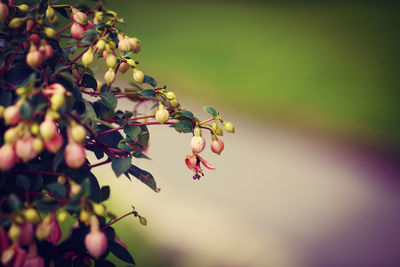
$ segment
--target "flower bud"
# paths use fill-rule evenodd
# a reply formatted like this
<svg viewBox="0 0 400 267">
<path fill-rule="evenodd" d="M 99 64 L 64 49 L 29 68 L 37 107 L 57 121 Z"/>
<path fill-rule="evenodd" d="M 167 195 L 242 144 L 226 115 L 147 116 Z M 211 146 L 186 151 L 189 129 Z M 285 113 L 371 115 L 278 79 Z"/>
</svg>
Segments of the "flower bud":
<svg viewBox="0 0 400 267">
<path fill-rule="evenodd" d="M 17 155 L 23 162 L 27 162 L 33 159 L 37 156 L 37 152 L 34 149 L 33 145 L 34 137 L 33 137 L 29 134 L 21 139 L 17 139 L 15 147 L 15 151 Z"/>
<path fill-rule="evenodd" d="M 17 139 L 19 130 L 18 127 L 13 127 L 15 128 L 9 128 L 4 134 L 4 139 L 5 143 L 14 143 Z"/>
<path fill-rule="evenodd" d="M 23 4 L 15 6 L 23 13 L 25 14 L 29 12 L 30 11 L 30 7 L 29 6 L 25 4 Z"/>
<path fill-rule="evenodd" d="M 225 130 L 226 131 L 232 133 L 234 133 L 234 126 L 233 124 L 229 122 L 223 121 L 223 126 Z"/>
<path fill-rule="evenodd" d="M 48 117 L 46 117 L 46 119 L 40 124 L 39 129 L 41 135 L 44 140 L 47 141 L 51 140 L 55 135 L 58 132 L 58 128 L 55 122 L 52 118 Z"/>
<path fill-rule="evenodd" d="M 65 221 L 68 215 L 68 214 L 69 213 L 64 210 L 63 210 L 58 214 L 57 219 L 58 217 L 58 221 L 63 222 Z"/>
<path fill-rule="evenodd" d="M 0 22 L 3 22 L 7 19 L 9 12 L 8 6 L 5 3 L 1 2 L 0 3 Z"/>
<path fill-rule="evenodd" d="M 175 99 L 176 99 L 176 97 L 174 93 L 175 92 L 168 92 L 166 93 L 165 94 L 166 98 L 170 100 Z"/>
<path fill-rule="evenodd" d="M 38 45 L 40 41 L 40 38 L 38 34 L 34 33 L 34 34 L 29 35 L 28 39 L 29 41 L 35 43 L 33 44 Z"/>
<path fill-rule="evenodd" d="M 70 168 L 74 168 L 75 169 L 79 168 L 85 163 L 86 159 L 86 153 L 84 148 L 82 144 L 75 142 L 69 142 L 65 148 L 64 154 L 66 163 Z"/>
<path fill-rule="evenodd" d="M 135 69 L 133 69 L 133 79 L 138 83 L 143 83 L 144 79 L 144 75 L 142 71 Z"/>
<path fill-rule="evenodd" d="M 212 129 L 216 135 L 222 136 L 223 134 L 223 132 L 221 128 L 220 129 L 216 121 L 214 119 L 214 121 L 211 128 L 212 128 Z"/>
<path fill-rule="evenodd" d="M 223 130 L 221 128 L 217 128 L 215 131 L 215 134 L 219 136 L 223 136 Z"/>
<path fill-rule="evenodd" d="M 86 236 L 84 241 L 86 248 L 91 256 L 97 259 L 107 250 L 108 242 L 106 235 L 99 229 L 99 224 L 98 219 L 93 214 L 90 220 L 90 231 Z"/>
<path fill-rule="evenodd" d="M 106 45 L 105 41 L 102 39 L 101 39 L 96 43 L 96 47 L 99 48 L 97 49 L 101 51 L 105 49 L 105 45 Z"/>
<path fill-rule="evenodd" d="M 0 119 L 4 117 L 4 115 L 5 107 L 4 106 L 0 106 Z"/>
<path fill-rule="evenodd" d="M 204 137 L 195 135 L 195 136 L 192 137 L 191 144 L 191 148 L 193 152 L 193 153 L 197 153 L 197 154 L 203 151 L 205 147 L 206 143 Z"/>
<path fill-rule="evenodd" d="M 64 94 L 62 94 L 56 93 L 55 95 L 54 93 L 50 100 L 51 104 L 51 106 L 52 110 L 56 111 L 60 109 L 65 103 L 65 98 Z"/>
<path fill-rule="evenodd" d="M 87 15 L 84 13 L 74 8 L 72 8 L 72 20 L 76 23 L 78 23 L 82 25 L 86 25 L 88 20 Z"/>
<path fill-rule="evenodd" d="M 50 234 L 52 230 L 52 227 L 50 215 L 47 215 L 41 223 L 37 225 L 35 232 L 35 234 L 36 238 L 40 241 L 46 239 Z"/>
<path fill-rule="evenodd" d="M 85 210 L 82 209 L 79 216 L 79 220 L 85 224 L 85 225 L 89 225 L 90 223 L 90 213 Z"/>
<path fill-rule="evenodd" d="M 211 146 L 212 153 L 213 152 L 219 155 L 220 155 L 224 148 L 224 144 L 222 140 L 217 138 L 215 135 L 211 135 L 212 139 Z"/>
<path fill-rule="evenodd" d="M 179 105 L 179 103 L 177 99 L 176 98 L 171 100 L 170 99 L 170 104 L 172 108 L 177 108 Z"/>
<path fill-rule="evenodd" d="M 34 229 L 32 223 L 31 224 L 28 220 L 20 225 L 20 228 L 21 234 L 19 238 L 19 244 L 23 246 L 28 245 L 32 242 L 34 235 Z"/>
<path fill-rule="evenodd" d="M 202 136 L 202 132 L 200 128 L 201 127 L 195 127 L 194 132 L 195 136 Z"/>
<path fill-rule="evenodd" d="M 61 84 L 57 83 L 54 83 L 46 87 L 43 91 L 47 96 L 52 95 L 57 93 L 58 94 L 63 94 L 67 91 L 66 90 Z"/>
<path fill-rule="evenodd" d="M 4 120 L 7 126 L 8 125 L 14 125 L 18 123 L 22 120 L 20 115 L 19 112 L 20 106 L 18 105 L 11 105 L 13 106 L 8 106 L 4 111 Z"/>
<path fill-rule="evenodd" d="M 30 223 L 35 224 L 39 223 L 40 222 L 40 218 L 38 213 L 36 209 L 32 208 L 27 208 L 29 209 L 24 210 L 24 216 Z"/>
<path fill-rule="evenodd" d="M 50 24 L 55 25 L 57 25 L 59 21 L 59 17 L 56 15 L 51 19 L 49 19 Z"/>
<path fill-rule="evenodd" d="M 131 67 L 135 67 L 136 66 L 136 62 L 132 59 L 126 59 L 126 61 Z"/>
<path fill-rule="evenodd" d="M 119 71 L 122 73 L 125 73 L 130 67 L 130 65 L 126 62 L 122 62 L 119 67 Z"/>
<path fill-rule="evenodd" d="M 56 246 L 61 239 L 62 235 L 62 232 L 57 220 L 55 211 L 54 213 L 51 214 L 51 222 L 50 220 L 51 231 L 49 235 L 46 239 L 49 242 Z"/>
<path fill-rule="evenodd" d="M 54 52 L 53 48 L 50 44 L 46 44 L 44 47 L 42 54 L 43 53 L 45 58 L 48 59 L 53 57 Z"/>
<path fill-rule="evenodd" d="M 118 43 L 118 47 L 120 51 L 130 51 L 131 49 L 131 45 L 129 39 L 125 38 L 122 38 Z"/>
<path fill-rule="evenodd" d="M 51 5 L 48 5 L 46 12 L 46 17 L 50 20 L 54 18 L 56 14 L 54 8 L 53 9 Z"/>
<path fill-rule="evenodd" d="M 85 30 L 86 30 L 84 26 L 78 23 L 74 22 L 72 25 L 70 30 L 71 32 L 72 37 L 77 40 L 81 40 L 83 37 L 82 35 Z"/>
<path fill-rule="evenodd" d="M 159 107 L 156 113 L 155 114 L 155 118 L 158 122 L 162 124 L 169 120 L 170 116 L 170 115 L 167 109 L 160 103 Z"/>
<path fill-rule="evenodd" d="M 15 242 L 3 252 L 1 256 L 1 263 L 5 266 L 22 267 L 24 264 L 26 257 L 26 251 L 22 248 L 21 248 L 17 242 Z"/>
<path fill-rule="evenodd" d="M 65 184 L 66 180 L 64 176 L 60 175 L 59 177 L 58 175 L 57 182 L 57 183 L 61 184 Z"/>
<path fill-rule="evenodd" d="M 115 81 L 116 77 L 115 71 L 111 68 L 109 68 L 109 69 L 105 74 L 104 79 L 107 85 L 109 85 L 113 83 Z"/>
<path fill-rule="evenodd" d="M 63 138 L 61 134 L 57 132 L 54 136 L 53 138 L 48 141 L 44 141 L 44 145 L 47 150 L 52 153 L 57 153 L 62 146 L 63 142 Z"/>
<path fill-rule="evenodd" d="M 0 170 L 2 171 L 6 171 L 10 169 L 16 164 L 17 158 L 15 151 L 12 144 L 4 144 L 0 149 Z"/>
<path fill-rule="evenodd" d="M 104 18 L 104 16 L 103 12 L 97 11 L 96 11 L 94 16 L 100 23 Z"/>
<path fill-rule="evenodd" d="M 85 67 L 88 67 L 94 60 L 93 50 L 91 46 L 82 56 L 82 62 Z"/>
<path fill-rule="evenodd" d="M 44 27 L 44 34 L 49 38 L 55 38 L 56 36 L 56 31 L 52 28 L 48 27 Z"/>
<path fill-rule="evenodd" d="M 105 209 L 104 205 L 96 203 L 94 203 L 92 204 L 94 213 L 99 216 L 103 216 L 101 217 L 105 216 Z"/>
<path fill-rule="evenodd" d="M 113 68 L 115 67 L 117 63 L 117 59 L 115 55 L 111 53 L 108 53 L 106 57 L 106 64 L 109 68 Z"/>
<path fill-rule="evenodd" d="M 41 51 L 38 51 L 35 45 L 31 45 L 30 50 L 26 57 L 26 63 L 32 68 L 36 68 L 40 65 L 41 65 L 43 61 L 43 57 L 42 53 L 39 52 Z"/>
<path fill-rule="evenodd" d="M 140 39 L 134 38 L 130 38 L 127 40 L 129 40 L 131 48 L 131 51 L 135 53 L 139 53 L 141 49 L 141 44 L 139 40 Z"/>
<path fill-rule="evenodd" d="M 41 153 L 44 147 L 43 142 L 41 138 L 38 137 L 33 140 L 33 149 L 37 154 Z"/>
<path fill-rule="evenodd" d="M 81 125 L 77 124 L 73 126 L 72 126 L 70 131 L 72 139 L 77 142 L 80 143 L 82 143 L 85 139 L 86 135 L 86 131 L 84 127 Z"/>
<path fill-rule="evenodd" d="M 72 181 L 70 183 L 70 195 L 76 195 L 80 194 L 82 189 L 80 185 Z"/>
<path fill-rule="evenodd" d="M 86 24 L 84 25 L 85 31 L 92 29 L 94 29 L 93 23 L 92 22 L 88 20 Z"/>
<path fill-rule="evenodd" d="M 29 32 L 33 29 L 35 23 L 33 19 L 28 19 L 26 23 L 26 31 Z"/>
<path fill-rule="evenodd" d="M 16 17 L 12 19 L 9 24 L 8 27 L 12 29 L 16 29 L 22 26 L 26 20 L 26 18 L 25 18 Z"/>
<path fill-rule="evenodd" d="M 13 223 L 8 231 L 8 235 L 11 240 L 14 241 L 18 240 L 21 234 L 21 231 L 19 226 L 15 224 L 14 225 Z"/>
</svg>

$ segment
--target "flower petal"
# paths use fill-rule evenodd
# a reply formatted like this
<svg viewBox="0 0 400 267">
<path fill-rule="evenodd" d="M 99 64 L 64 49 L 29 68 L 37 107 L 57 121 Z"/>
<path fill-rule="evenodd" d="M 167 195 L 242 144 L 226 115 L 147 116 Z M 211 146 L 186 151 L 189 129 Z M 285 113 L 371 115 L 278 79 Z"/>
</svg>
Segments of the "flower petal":
<svg viewBox="0 0 400 267">
<path fill-rule="evenodd" d="M 205 160 L 199 156 L 198 157 L 201 162 L 206 168 L 211 170 L 215 170 L 215 167 L 214 167 L 209 163 Z"/>
</svg>

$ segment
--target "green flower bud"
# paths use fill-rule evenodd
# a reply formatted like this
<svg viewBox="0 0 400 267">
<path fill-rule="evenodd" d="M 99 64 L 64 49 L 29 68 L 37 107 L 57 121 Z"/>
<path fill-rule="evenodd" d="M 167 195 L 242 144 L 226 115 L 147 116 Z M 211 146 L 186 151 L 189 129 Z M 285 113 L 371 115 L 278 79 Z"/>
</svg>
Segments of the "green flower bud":
<svg viewBox="0 0 400 267">
<path fill-rule="evenodd" d="M 39 223 L 40 221 L 40 217 L 36 209 L 32 208 L 27 208 L 29 209 L 24 210 L 23 215 L 24 213 L 24 216 L 30 223 L 35 224 Z"/>
<path fill-rule="evenodd" d="M 215 132 L 215 134 L 219 136 L 223 136 L 223 130 L 221 128 L 217 128 L 214 132 Z"/>
<path fill-rule="evenodd" d="M 225 130 L 226 131 L 232 133 L 234 133 L 234 126 L 233 124 L 229 122 L 223 121 L 223 126 Z"/>
<path fill-rule="evenodd" d="M 52 110 L 56 111 L 60 109 L 65 103 L 65 98 L 64 94 L 54 94 L 51 98 L 50 100 L 51 104 Z"/>
<path fill-rule="evenodd" d="M 25 14 L 29 12 L 30 11 L 30 7 L 29 6 L 25 4 L 23 4 L 15 6 L 23 13 Z"/>
<path fill-rule="evenodd" d="M 117 63 L 117 59 L 116 56 L 111 53 L 109 53 L 106 58 L 106 64 L 109 68 L 113 68 L 115 67 Z"/>
<path fill-rule="evenodd" d="M 55 16 L 56 15 L 55 10 L 50 6 L 52 5 L 48 5 L 48 7 L 46 11 L 46 17 L 50 20 L 52 20 Z"/>
<path fill-rule="evenodd" d="M 115 81 L 116 77 L 115 71 L 111 68 L 109 68 L 109 69 L 105 74 L 104 79 L 107 85 L 109 85 L 113 83 Z"/>
<path fill-rule="evenodd" d="M 5 107 L 4 106 L 0 106 L 0 119 L 3 118 L 4 114 Z"/>
<path fill-rule="evenodd" d="M 22 26 L 27 19 L 27 18 L 23 17 L 25 18 L 15 17 L 17 18 L 13 18 L 10 22 L 8 26 L 12 29 L 16 29 Z"/>
<path fill-rule="evenodd" d="M 12 224 L 8 232 L 8 235 L 11 240 L 14 241 L 18 240 L 20 236 L 21 232 L 20 228 L 16 224 Z"/>
<path fill-rule="evenodd" d="M 63 222 L 65 221 L 68 216 L 68 212 L 67 212 L 64 210 L 62 210 L 57 216 L 58 221 Z"/>
<path fill-rule="evenodd" d="M 160 123 L 162 124 L 169 120 L 170 115 L 168 111 L 160 102 L 159 108 L 156 113 L 155 115 L 155 119 Z"/>
<path fill-rule="evenodd" d="M 126 61 L 131 67 L 135 67 L 136 65 L 135 61 L 132 59 L 126 59 Z"/>
<path fill-rule="evenodd" d="M 38 153 L 39 153 L 43 150 L 44 146 L 43 142 L 41 138 L 38 137 L 33 140 L 33 150 Z"/>
<path fill-rule="evenodd" d="M 86 67 L 88 67 L 94 60 L 93 50 L 91 46 L 82 56 L 82 64 Z"/>
<path fill-rule="evenodd" d="M 104 205 L 96 203 L 93 203 L 92 206 L 93 206 L 93 210 L 96 215 L 101 216 L 103 217 L 105 214 L 105 209 Z"/>
<path fill-rule="evenodd" d="M 172 92 L 168 92 L 166 93 L 165 94 L 166 98 L 170 100 L 175 99 L 176 99 L 176 97 L 174 93 Z"/>
<path fill-rule="evenodd" d="M 146 226 L 147 224 L 147 219 L 146 218 L 139 215 L 138 214 L 139 220 L 139 221 L 142 225 Z"/>
<path fill-rule="evenodd" d="M 44 34 L 49 38 L 55 38 L 56 36 L 56 31 L 54 29 L 49 27 L 45 27 L 44 30 Z"/>
<path fill-rule="evenodd" d="M 144 79 L 144 75 L 142 71 L 135 69 L 133 69 L 133 79 L 138 83 L 143 83 Z"/>
<path fill-rule="evenodd" d="M 177 99 L 176 98 L 171 100 L 170 99 L 170 103 L 171 107 L 176 108 L 179 106 L 179 103 Z"/>
<path fill-rule="evenodd" d="M 105 49 L 105 45 L 106 45 L 105 41 L 102 39 L 101 39 L 96 43 L 96 48 L 97 46 L 98 50 L 102 50 L 101 51 Z"/>
<path fill-rule="evenodd" d="M 64 176 L 58 176 L 57 181 L 57 183 L 62 184 L 62 185 L 65 184 L 66 180 Z"/>
</svg>

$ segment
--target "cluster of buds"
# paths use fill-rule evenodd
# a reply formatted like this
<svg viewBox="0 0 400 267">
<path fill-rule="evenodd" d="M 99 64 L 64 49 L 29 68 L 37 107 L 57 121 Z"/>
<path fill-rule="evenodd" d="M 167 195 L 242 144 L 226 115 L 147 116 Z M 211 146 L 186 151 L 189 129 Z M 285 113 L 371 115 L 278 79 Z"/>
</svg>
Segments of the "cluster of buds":
<svg viewBox="0 0 400 267">
<path fill-rule="evenodd" d="M 179 103 L 176 97 L 174 92 L 166 92 L 165 95 L 166 98 L 168 99 L 169 103 L 172 108 L 176 108 L 179 107 Z"/>
<path fill-rule="evenodd" d="M 139 39 L 134 37 L 135 38 L 132 38 L 122 34 L 123 33 L 119 33 L 117 37 L 118 37 L 119 42 L 118 43 L 118 49 L 122 52 L 126 51 L 127 52 L 139 53 L 141 49 L 141 44 Z"/>
<path fill-rule="evenodd" d="M 86 14 L 78 10 L 79 9 L 72 8 L 72 17 L 73 23 L 72 23 L 70 31 L 73 38 L 77 40 L 81 40 L 83 37 L 83 33 L 88 30 L 94 28 L 92 23 L 88 18 Z"/>
<path fill-rule="evenodd" d="M 65 161 L 67 165 L 71 168 L 79 168 L 85 163 L 86 159 L 86 153 L 82 143 L 83 143 L 86 137 L 86 131 L 83 126 L 79 125 L 72 121 L 70 125 L 67 130 L 68 144 L 66 145 L 64 153 L 65 157 Z"/>
<path fill-rule="evenodd" d="M 40 40 L 38 34 L 33 34 L 28 38 L 30 39 L 32 44 L 31 45 L 28 53 L 26 56 L 26 64 L 32 68 L 36 68 L 42 65 L 43 61 L 47 59 L 52 58 L 54 53 L 53 51 L 53 47 L 49 44 L 48 44 L 46 40 L 42 40 L 39 48 L 38 50 L 37 46 Z"/>
</svg>

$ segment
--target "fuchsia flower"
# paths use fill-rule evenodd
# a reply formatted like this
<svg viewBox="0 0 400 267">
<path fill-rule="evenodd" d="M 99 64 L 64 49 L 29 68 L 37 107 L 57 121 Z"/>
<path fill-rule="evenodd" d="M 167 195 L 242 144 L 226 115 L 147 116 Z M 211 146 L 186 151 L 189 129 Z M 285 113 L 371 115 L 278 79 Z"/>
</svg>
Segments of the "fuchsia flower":
<svg viewBox="0 0 400 267">
<path fill-rule="evenodd" d="M 185 162 L 188 168 L 196 173 L 195 174 L 193 177 L 193 179 L 200 179 L 200 173 L 202 177 L 204 174 L 201 168 L 200 163 L 202 163 L 206 168 L 211 170 L 215 170 L 215 168 L 205 160 L 197 154 L 194 154 L 186 156 Z"/>
<path fill-rule="evenodd" d="M 107 250 L 108 245 L 108 241 L 106 236 L 101 230 L 99 224 L 99 222 L 96 216 L 92 215 L 91 218 L 90 228 L 90 232 L 86 235 L 84 240 L 85 246 L 91 256 L 97 259 Z"/>
</svg>

